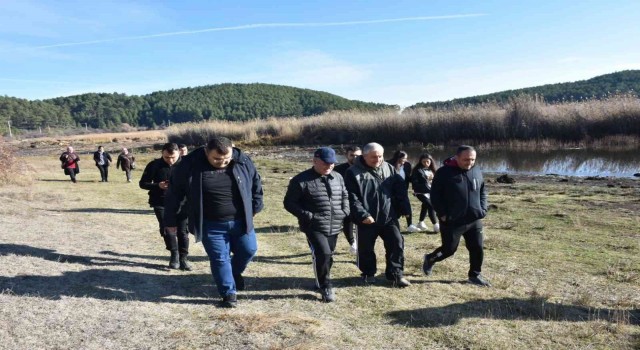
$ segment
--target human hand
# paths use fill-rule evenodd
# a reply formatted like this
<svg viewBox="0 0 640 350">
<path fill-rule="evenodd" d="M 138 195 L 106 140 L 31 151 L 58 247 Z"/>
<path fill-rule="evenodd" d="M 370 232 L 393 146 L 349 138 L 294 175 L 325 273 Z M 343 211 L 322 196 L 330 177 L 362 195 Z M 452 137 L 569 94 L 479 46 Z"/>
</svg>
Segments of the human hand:
<svg viewBox="0 0 640 350">
<path fill-rule="evenodd" d="M 158 183 L 158 184 L 160 188 L 160 189 L 164 190 L 168 189 L 169 185 L 169 181 L 165 180 L 166 181 L 162 181 Z"/>
<path fill-rule="evenodd" d="M 374 221 L 373 217 L 369 216 L 362 221 L 363 224 L 367 224 L 367 225 L 375 223 L 375 219 Z"/>
</svg>

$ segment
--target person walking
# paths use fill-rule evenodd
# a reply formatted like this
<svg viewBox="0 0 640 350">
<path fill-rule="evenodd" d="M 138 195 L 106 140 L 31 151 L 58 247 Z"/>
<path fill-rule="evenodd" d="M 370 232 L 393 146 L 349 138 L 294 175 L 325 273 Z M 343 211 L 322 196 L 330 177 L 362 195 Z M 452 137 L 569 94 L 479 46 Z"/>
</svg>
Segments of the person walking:
<svg viewBox="0 0 640 350">
<path fill-rule="evenodd" d="M 381 237 L 384 243 L 386 263 L 385 277 L 398 287 L 408 287 L 411 283 L 403 276 L 404 264 L 404 239 L 400 232 L 398 220 L 399 216 L 410 214 L 410 209 L 405 182 L 396 172 L 392 165 L 384 161 L 384 148 L 378 143 L 369 143 L 363 147 L 362 154 L 346 172 L 345 182 L 349 196 L 351 218 L 358 226 L 358 257 L 357 261 L 363 281 L 369 284 L 376 283 L 376 255 L 374 250 L 377 237 Z"/>
<path fill-rule="evenodd" d="M 422 230 L 426 230 L 427 226 L 424 221 L 428 213 L 428 215 L 433 227 L 433 232 L 438 233 L 440 230 L 435 211 L 431 202 L 431 185 L 436 171 L 434 159 L 429 153 L 423 153 L 420 157 L 418 163 L 412 171 L 410 179 L 415 196 L 419 199 L 422 204 L 419 219 L 419 223 L 417 227 Z"/>
<path fill-rule="evenodd" d="M 132 182 L 131 173 L 135 166 L 135 157 L 129 152 L 127 148 L 123 147 L 121 152 L 118 157 L 116 167 L 121 169 L 126 173 L 127 182 Z"/>
<path fill-rule="evenodd" d="M 80 171 L 79 165 L 80 157 L 74 152 L 74 148 L 72 146 L 68 146 L 65 152 L 63 152 L 59 158 L 61 162 L 61 167 L 64 171 L 64 174 L 70 176 L 71 181 L 74 183 L 77 183 L 76 176 Z"/>
<path fill-rule="evenodd" d="M 328 147 L 320 147 L 314 153 L 311 168 L 300 173 L 291 179 L 284 199 L 284 208 L 298 218 L 300 230 L 305 233 L 312 255 L 316 284 L 320 291 L 322 302 L 333 302 L 336 298 L 330 279 L 330 273 L 333 262 L 333 255 L 344 218 L 349 215 L 349 204 L 347 191 L 342 176 L 333 170 L 336 162 L 335 151 Z"/>
<path fill-rule="evenodd" d="M 175 232 L 180 209 L 185 198 L 189 204 L 187 208 L 189 230 L 196 236 L 196 242 L 202 242 L 210 261 L 211 272 L 219 294 L 222 298 L 221 307 L 237 307 L 237 292 L 246 289 L 243 273 L 257 251 L 257 243 L 253 220 L 253 217 L 263 209 L 263 193 L 260 176 L 252 160 L 239 149 L 232 146 L 232 142 L 227 137 L 213 137 L 206 146 L 194 150 L 183 158 L 171 174 L 169 187 L 165 201 L 165 220 L 168 233 Z"/>
<path fill-rule="evenodd" d="M 468 274 L 469 282 L 476 285 L 489 287 L 490 283 L 480 274 L 483 261 L 483 233 L 481 220 L 487 215 L 488 207 L 485 186 L 481 171 L 475 165 L 477 152 L 472 146 L 462 145 L 456 150 L 456 155 L 444 161 L 444 165 L 436 171 L 431 188 L 431 200 L 440 223 L 442 245 L 431 253 L 424 256 L 423 270 L 426 275 L 431 275 L 434 264 L 451 256 L 456 252 L 461 237 L 465 237 L 465 243 L 469 252 L 470 266 Z"/>
<path fill-rule="evenodd" d="M 361 147 L 355 146 L 348 146 L 346 149 L 346 155 L 345 153 L 346 162 L 335 166 L 333 171 L 337 172 L 344 178 L 346 174 L 348 168 L 353 165 L 355 158 L 362 155 Z M 343 222 L 343 233 L 349 244 L 350 248 L 349 250 L 351 254 L 356 255 L 357 253 L 357 245 L 354 232 L 356 227 L 351 220 L 349 216 L 346 216 Z"/>
<path fill-rule="evenodd" d="M 179 160 L 179 153 L 178 146 L 174 143 L 165 143 L 162 148 L 162 154 L 160 158 L 155 159 L 148 163 L 139 182 L 139 187 L 148 191 L 149 198 L 148 203 L 154 210 L 159 226 L 159 231 L 164 240 L 166 249 L 170 251 L 170 255 L 169 268 L 190 271 L 192 267 L 188 260 L 189 248 L 189 240 L 186 214 L 178 211 L 178 219 L 173 220 L 171 225 L 178 228 L 170 233 L 166 231 L 165 217 L 166 213 L 165 206 L 165 198 L 169 185 L 169 180 L 173 165 Z"/>
<path fill-rule="evenodd" d="M 112 160 L 111 156 L 105 151 L 103 146 L 99 146 L 97 151 L 93 153 L 93 158 L 95 162 L 97 168 L 99 169 L 101 177 L 101 182 L 108 182 L 108 169 Z"/>
<path fill-rule="evenodd" d="M 408 191 L 410 182 L 410 178 L 412 167 L 408 160 L 408 155 L 405 151 L 397 150 L 393 155 L 391 159 L 386 161 L 394 167 L 397 173 L 404 181 L 405 185 Z M 411 210 L 408 215 L 405 216 L 407 225 L 407 231 L 411 233 L 418 232 L 421 230 L 412 223 L 412 215 Z"/>
</svg>

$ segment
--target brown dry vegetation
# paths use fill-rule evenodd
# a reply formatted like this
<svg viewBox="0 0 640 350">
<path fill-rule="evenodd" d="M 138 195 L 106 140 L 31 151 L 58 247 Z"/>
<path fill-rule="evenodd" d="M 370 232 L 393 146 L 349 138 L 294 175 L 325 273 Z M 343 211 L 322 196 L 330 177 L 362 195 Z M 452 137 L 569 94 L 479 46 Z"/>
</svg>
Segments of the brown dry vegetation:
<svg viewBox="0 0 640 350">
<path fill-rule="evenodd" d="M 255 157 L 265 186 L 265 211 L 256 216 L 259 247 L 258 256 L 246 271 L 247 291 L 240 293 L 240 306 L 233 310 L 219 309 L 204 250 L 200 244 L 191 246 L 194 272 L 167 271 L 168 253 L 164 250 L 152 211 L 146 206 L 146 192 L 126 181 L 123 173 L 112 168 L 109 183 L 99 183 L 98 170 L 85 161 L 77 184 L 71 184 L 59 168 L 56 153 L 22 159 L 34 168 L 36 180 L 30 187 L 0 186 L 0 263 L 3 268 L 0 274 L 0 349 L 113 348 L 160 349 L 407 349 L 428 348 L 439 349 L 588 348 L 632 349 L 640 347 L 640 206 L 638 186 L 611 188 L 580 183 L 537 182 L 525 179 L 511 185 L 488 183 L 492 209 L 486 221 L 485 275 L 493 282 L 494 288 L 480 288 L 464 283 L 469 259 L 463 245 L 454 257 L 436 265 L 432 277 L 421 275 L 422 254 L 438 246 L 439 237 L 422 233 L 406 235 L 406 273 L 413 286 L 397 290 L 384 283 L 374 286 L 363 286 L 345 240 L 340 236 L 332 275 L 339 299 L 333 304 L 323 304 L 314 290 L 309 251 L 303 236 L 295 227 L 296 220 L 281 207 L 287 180 L 310 164 Z M 151 158 L 140 155 L 141 166 Z M 385 256 L 379 241 L 378 257 Z M 134 171 L 134 181 L 140 178 L 140 170 Z"/>
<path fill-rule="evenodd" d="M 440 145 L 461 142 L 476 144 L 510 145 L 514 144 L 535 145 L 598 146 L 634 147 L 640 144 L 640 99 L 635 96 L 620 95 L 601 100 L 549 104 L 526 95 L 512 99 L 508 104 L 489 103 L 480 105 L 460 106 L 444 109 L 428 109 L 406 110 L 400 115 L 395 111 L 369 112 L 332 112 L 315 117 L 256 120 L 245 122 L 230 122 L 214 121 L 194 124 L 190 123 L 176 125 L 168 129 L 168 137 L 173 142 L 201 145 L 212 135 L 222 135 L 244 143 L 259 144 L 363 144 L 373 140 L 386 144 L 404 144 L 415 143 Z"/>
</svg>

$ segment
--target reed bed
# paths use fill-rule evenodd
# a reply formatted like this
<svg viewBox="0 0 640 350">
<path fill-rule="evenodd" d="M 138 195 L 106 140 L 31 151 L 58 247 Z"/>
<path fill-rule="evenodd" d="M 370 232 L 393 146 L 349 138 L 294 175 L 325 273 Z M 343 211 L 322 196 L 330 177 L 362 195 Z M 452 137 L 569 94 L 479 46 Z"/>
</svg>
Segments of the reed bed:
<svg viewBox="0 0 640 350">
<path fill-rule="evenodd" d="M 640 143 L 640 98 L 633 95 L 616 95 L 600 100 L 571 101 L 551 104 L 533 96 L 523 95 L 511 99 L 506 103 L 487 103 L 479 105 L 457 106 L 444 109 L 407 109 L 401 113 L 391 110 L 372 112 L 348 111 L 336 111 L 312 117 L 284 118 L 273 118 L 242 122 L 214 121 L 180 124 L 170 127 L 167 131 L 169 141 L 198 145 L 204 144 L 213 135 L 226 136 L 240 143 L 281 145 L 292 144 L 360 144 L 375 141 L 385 144 L 425 144 L 444 145 L 467 142 L 475 144 L 502 145 L 524 144 L 531 145 L 620 146 L 637 147 Z"/>
</svg>

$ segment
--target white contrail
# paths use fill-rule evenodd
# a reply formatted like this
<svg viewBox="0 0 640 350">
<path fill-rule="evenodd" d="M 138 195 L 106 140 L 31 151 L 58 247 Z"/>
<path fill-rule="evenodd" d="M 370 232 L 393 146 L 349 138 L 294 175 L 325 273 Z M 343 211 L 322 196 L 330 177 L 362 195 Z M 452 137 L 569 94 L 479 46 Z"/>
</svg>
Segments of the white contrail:
<svg viewBox="0 0 640 350">
<path fill-rule="evenodd" d="M 229 31 L 244 30 L 260 28 L 306 27 L 320 27 L 360 25 L 398 22 L 441 20 L 484 16 L 487 14 L 462 14 L 460 15 L 430 16 L 400 18 L 373 20 L 334 22 L 289 23 L 269 23 L 253 24 L 225 27 L 210 28 L 197 30 L 183 31 L 136 36 L 124 37 L 78 42 L 65 43 L 28 47 L 17 48 L 6 50 L 0 50 L 1 51 L 8 51 L 32 49 L 42 49 L 62 47 L 87 45 L 129 40 L 137 40 L 162 37 L 194 34 L 221 31 Z"/>
</svg>

